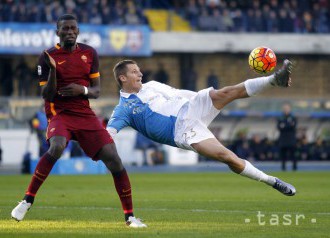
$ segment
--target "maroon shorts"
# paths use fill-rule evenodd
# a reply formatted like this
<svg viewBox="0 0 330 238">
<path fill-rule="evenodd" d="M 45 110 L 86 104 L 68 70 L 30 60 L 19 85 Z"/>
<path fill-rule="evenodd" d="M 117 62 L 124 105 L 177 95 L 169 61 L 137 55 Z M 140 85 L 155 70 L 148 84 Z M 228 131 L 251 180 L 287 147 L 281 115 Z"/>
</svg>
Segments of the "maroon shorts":
<svg viewBox="0 0 330 238">
<path fill-rule="evenodd" d="M 97 154 L 104 145 L 109 144 L 114 142 L 108 132 L 103 127 L 100 121 L 96 116 L 90 115 L 85 116 L 80 116 L 73 114 L 68 114 L 63 112 L 56 115 L 51 118 L 47 130 L 47 140 L 54 136 L 64 136 L 67 140 L 67 144 L 69 140 L 74 140 L 78 141 L 81 147 L 87 155 L 94 160 L 98 160 Z"/>
</svg>

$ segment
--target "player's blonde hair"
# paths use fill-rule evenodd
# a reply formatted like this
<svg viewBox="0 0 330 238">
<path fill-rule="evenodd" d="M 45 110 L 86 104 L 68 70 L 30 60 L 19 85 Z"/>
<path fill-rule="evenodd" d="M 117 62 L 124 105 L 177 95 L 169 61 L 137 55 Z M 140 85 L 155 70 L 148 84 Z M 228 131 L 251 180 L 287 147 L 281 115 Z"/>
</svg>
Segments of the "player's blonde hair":
<svg viewBox="0 0 330 238">
<path fill-rule="evenodd" d="M 120 87 L 122 87 L 122 81 L 120 80 L 120 76 L 122 75 L 126 75 L 127 71 L 127 67 L 125 66 L 132 64 L 137 64 L 134 60 L 126 59 L 119 62 L 115 65 L 113 69 L 114 77 Z"/>
</svg>

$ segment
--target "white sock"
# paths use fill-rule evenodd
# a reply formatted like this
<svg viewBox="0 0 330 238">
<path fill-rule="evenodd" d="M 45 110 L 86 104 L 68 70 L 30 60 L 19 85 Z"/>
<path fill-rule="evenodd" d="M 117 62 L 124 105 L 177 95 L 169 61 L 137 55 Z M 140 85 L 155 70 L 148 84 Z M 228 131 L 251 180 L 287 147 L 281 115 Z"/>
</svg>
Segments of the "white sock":
<svg viewBox="0 0 330 238">
<path fill-rule="evenodd" d="M 253 96 L 259 93 L 265 89 L 270 87 L 272 86 L 271 83 L 274 79 L 274 75 L 269 75 L 271 76 L 260 77 L 246 80 L 244 83 L 247 93 L 249 96 Z"/>
<path fill-rule="evenodd" d="M 245 160 L 245 167 L 243 171 L 239 174 L 241 175 L 255 180 L 260 181 L 272 186 L 273 185 L 275 184 L 275 178 L 266 174 L 260 170 L 254 167 L 249 161 Z"/>
</svg>

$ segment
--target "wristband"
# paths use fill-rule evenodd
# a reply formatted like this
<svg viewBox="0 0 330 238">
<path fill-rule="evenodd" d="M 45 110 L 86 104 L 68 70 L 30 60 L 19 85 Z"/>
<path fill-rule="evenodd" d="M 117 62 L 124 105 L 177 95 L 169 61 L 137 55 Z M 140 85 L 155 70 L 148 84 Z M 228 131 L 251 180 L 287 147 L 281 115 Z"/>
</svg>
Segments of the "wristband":
<svg viewBox="0 0 330 238">
<path fill-rule="evenodd" d="M 86 86 L 82 86 L 84 87 L 84 95 L 88 95 L 88 88 Z"/>
</svg>

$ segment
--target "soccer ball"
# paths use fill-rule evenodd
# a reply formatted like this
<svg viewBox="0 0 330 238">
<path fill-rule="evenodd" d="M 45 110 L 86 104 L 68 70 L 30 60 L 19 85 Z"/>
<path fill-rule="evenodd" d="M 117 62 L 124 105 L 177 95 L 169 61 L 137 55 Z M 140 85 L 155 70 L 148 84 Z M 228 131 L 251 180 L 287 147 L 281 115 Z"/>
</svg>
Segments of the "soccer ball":
<svg viewBox="0 0 330 238">
<path fill-rule="evenodd" d="M 250 52 L 249 59 L 249 64 L 250 68 L 254 70 L 256 72 L 262 74 L 268 73 L 274 70 L 275 67 L 277 62 L 275 53 L 270 48 L 266 47 L 258 47 L 254 49 Z"/>
</svg>

